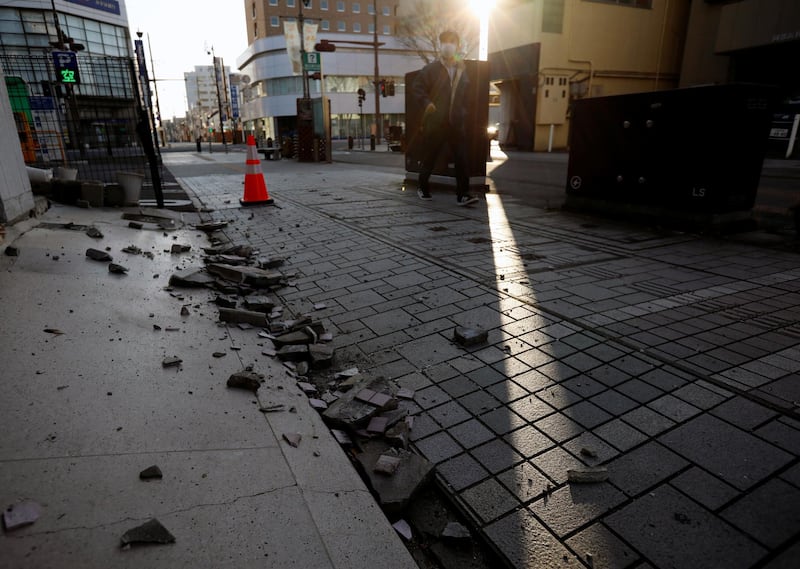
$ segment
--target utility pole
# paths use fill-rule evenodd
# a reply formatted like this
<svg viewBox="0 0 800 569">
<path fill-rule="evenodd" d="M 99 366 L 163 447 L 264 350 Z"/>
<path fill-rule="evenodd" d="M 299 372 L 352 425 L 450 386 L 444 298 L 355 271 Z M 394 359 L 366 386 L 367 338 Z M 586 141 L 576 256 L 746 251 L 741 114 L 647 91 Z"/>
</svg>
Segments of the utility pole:
<svg viewBox="0 0 800 569">
<path fill-rule="evenodd" d="M 163 132 L 163 127 L 158 94 L 156 74 L 152 52 L 152 48 L 148 31 L 147 35 L 148 41 L 148 49 L 151 61 L 151 68 L 153 75 L 153 80 L 152 78 L 154 89 L 156 110 L 158 123 L 158 127 L 156 131 L 156 140 L 159 141 L 159 133 L 164 133 Z M 165 141 L 163 135 L 160 136 L 161 146 L 165 146 Z"/>
<path fill-rule="evenodd" d="M 380 99 L 381 95 L 379 91 L 379 85 L 380 77 L 379 73 L 378 18 L 378 0 L 374 0 L 373 28 L 374 63 L 374 87 L 375 109 L 376 139 L 376 143 L 380 144 L 382 133 L 382 124 L 380 108 Z"/>
<path fill-rule="evenodd" d="M 301 63 L 302 73 L 303 97 L 304 99 L 308 99 L 310 95 L 309 80 L 302 63 L 304 61 L 305 49 L 304 19 L 303 8 L 306 3 L 306 0 L 301 0 L 299 3 L 299 15 L 298 20 L 299 24 L 300 44 Z"/>
<path fill-rule="evenodd" d="M 220 131 L 223 145 L 225 153 L 228 153 L 228 147 L 225 138 L 222 102 L 220 90 L 220 74 L 224 74 L 224 68 L 222 58 L 219 58 L 220 66 L 223 66 L 221 72 L 217 66 L 217 58 L 216 58 L 213 45 L 212 46 L 210 52 L 206 52 L 212 55 L 212 59 L 218 107 Z"/>
</svg>

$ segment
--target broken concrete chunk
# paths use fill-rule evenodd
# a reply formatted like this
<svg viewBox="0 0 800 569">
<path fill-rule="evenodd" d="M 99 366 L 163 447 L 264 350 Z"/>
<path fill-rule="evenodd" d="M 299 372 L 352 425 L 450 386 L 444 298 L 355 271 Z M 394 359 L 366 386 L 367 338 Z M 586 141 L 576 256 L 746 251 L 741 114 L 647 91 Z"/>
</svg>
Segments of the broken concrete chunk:
<svg viewBox="0 0 800 569">
<path fill-rule="evenodd" d="M 221 358 L 226 356 L 226 353 L 224 352 L 213 352 L 212 356 L 215 358 Z"/>
<path fill-rule="evenodd" d="M 240 323 L 245 323 L 257 326 L 264 326 L 267 324 L 265 316 L 263 313 L 246 310 L 221 307 L 219 309 L 219 317 L 221 321 L 226 322 L 239 324 Z"/>
<path fill-rule="evenodd" d="M 113 274 L 126 274 L 129 269 L 121 265 L 114 263 L 110 263 L 108 266 L 108 271 Z"/>
<path fill-rule="evenodd" d="M 170 286 L 189 288 L 195 288 L 206 287 L 214 283 L 215 279 L 200 268 L 190 268 L 188 269 L 180 270 L 172 274 L 169 281 Z"/>
<path fill-rule="evenodd" d="M 162 360 L 162 367 L 172 367 L 180 365 L 182 363 L 182 359 L 176 356 L 167 357 Z"/>
<path fill-rule="evenodd" d="M 403 421 L 403 422 L 398 423 L 385 431 L 384 436 L 389 444 L 396 448 L 400 448 L 407 449 L 409 441 L 409 429 L 407 424 Z"/>
<path fill-rule="evenodd" d="M 180 244 L 172 244 L 171 249 L 172 250 L 170 250 L 172 254 L 178 254 L 190 251 L 192 246 Z"/>
<path fill-rule="evenodd" d="M 397 533 L 407 541 L 411 541 L 413 537 L 412 531 L 410 525 L 406 521 L 401 519 L 394 523 L 392 526 L 397 532 Z"/>
<path fill-rule="evenodd" d="M 283 361 L 289 361 L 296 362 L 308 359 L 309 355 L 308 345 L 286 345 L 279 349 L 276 354 L 279 359 Z"/>
<path fill-rule="evenodd" d="M 337 429 L 331 429 L 330 431 L 339 444 L 344 445 L 352 445 L 353 442 L 349 435 L 344 431 Z"/>
<path fill-rule="evenodd" d="M 161 479 L 163 475 L 161 470 L 156 464 L 147 468 L 140 472 L 139 478 L 143 480 L 154 479 Z"/>
<path fill-rule="evenodd" d="M 245 301 L 245 307 L 249 310 L 267 314 L 272 311 L 276 304 L 275 300 L 273 298 L 266 296 L 250 296 Z"/>
<path fill-rule="evenodd" d="M 605 481 L 608 479 L 608 470 L 604 467 L 597 467 L 593 468 L 568 469 L 567 473 L 569 481 L 575 483 L 597 483 Z"/>
<path fill-rule="evenodd" d="M 309 403 L 311 407 L 318 411 L 323 411 L 328 408 L 328 404 L 322 399 L 314 398 L 310 398 Z"/>
<path fill-rule="evenodd" d="M 452 540 L 466 540 L 471 538 L 471 534 L 468 528 L 457 522 L 448 522 L 441 534 L 441 538 Z"/>
<path fill-rule="evenodd" d="M 312 394 L 312 395 L 317 393 L 317 388 L 312 384 L 308 382 L 297 382 L 297 386 L 307 395 Z"/>
<path fill-rule="evenodd" d="M 12 246 L 7 246 L 4 251 L 6 256 L 10 256 L 15 257 L 19 255 L 19 248 Z"/>
<path fill-rule="evenodd" d="M 138 222 L 131 221 L 128 225 L 129 228 L 140 230 L 143 229 L 143 224 Z"/>
<path fill-rule="evenodd" d="M 206 232 L 211 232 L 216 231 L 225 227 L 228 225 L 228 222 L 211 222 L 195 225 L 195 229 L 197 229 Z"/>
<path fill-rule="evenodd" d="M 454 340 L 462 346 L 472 346 L 484 343 L 488 340 L 488 331 L 476 328 L 457 327 L 454 332 Z"/>
<path fill-rule="evenodd" d="M 326 303 L 319 302 L 321 303 L 315 303 L 313 306 L 314 310 L 322 310 L 328 307 Z"/>
<path fill-rule="evenodd" d="M 113 260 L 111 256 L 106 252 L 91 248 L 88 248 L 85 253 L 86 257 L 96 261 L 103 262 L 109 262 Z"/>
<path fill-rule="evenodd" d="M 377 473 L 389 476 L 393 475 L 400 465 L 401 459 L 397 456 L 383 454 L 378 458 L 372 470 Z"/>
<path fill-rule="evenodd" d="M 129 245 L 122 249 L 122 252 L 126 252 L 125 253 L 138 255 L 142 253 L 142 250 L 138 247 L 134 245 Z"/>
<path fill-rule="evenodd" d="M 279 284 L 283 278 L 281 273 L 262 270 L 254 267 L 238 266 L 220 263 L 213 263 L 206 266 L 209 272 L 229 281 L 240 284 L 247 284 L 256 288 L 267 288 L 273 285 Z"/>
<path fill-rule="evenodd" d="M 325 332 L 319 335 L 319 341 L 322 342 L 327 343 L 333 341 L 333 334 L 329 332 Z"/>
<path fill-rule="evenodd" d="M 154 518 L 143 524 L 129 530 L 121 537 L 121 546 L 137 543 L 155 543 L 166 544 L 175 542 L 175 537 L 156 519 Z"/>
<path fill-rule="evenodd" d="M 302 435 L 298 433 L 284 433 L 282 436 L 287 443 L 291 446 L 297 448 L 302 438 Z"/>
<path fill-rule="evenodd" d="M 311 342 L 309 335 L 303 331 L 294 331 L 275 337 L 274 341 L 277 347 L 281 347 L 287 345 L 305 345 Z"/>
<path fill-rule="evenodd" d="M 262 383 L 262 378 L 260 374 L 248 370 L 244 370 L 239 372 L 232 374 L 227 381 L 227 386 L 231 388 L 236 388 L 243 389 L 255 392 L 258 390 Z"/>
<path fill-rule="evenodd" d="M 378 393 L 370 389 L 365 389 L 360 390 L 355 396 L 355 400 L 356 399 L 365 403 L 369 403 L 372 398 Z"/>
<path fill-rule="evenodd" d="M 97 228 L 93 227 L 89 227 L 85 232 L 88 237 L 100 239 L 98 238 L 103 238 L 103 233 L 98 230 Z"/>
<path fill-rule="evenodd" d="M 308 362 L 303 361 L 301 362 L 297 362 L 296 367 L 296 373 L 300 376 L 304 376 L 308 373 L 309 369 L 309 365 Z"/>
<path fill-rule="evenodd" d="M 237 300 L 229 297 L 223 296 L 216 296 L 213 302 L 218 306 L 226 308 L 237 308 Z"/>
<path fill-rule="evenodd" d="M 262 269 L 272 269 L 280 267 L 285 264 L 285 260 L 280 258 L 273 259 L 267 258 L 260 258 L 257 262 L 257 266 Z"/>
<path fill-rule="evenodd" d="M 38 503 L 31 501 L 27 501 L 9 505 L 3 513 L 3 521 L 6 531 L 11 531 L 20 527 L 32 524 L 37 521 L 41 514 L 41 507 Z"/>
<path fill-rule="evenodd" d="M 396 450 L 400 463 L 393 476 L 388 477 L 373 471 L 373 466 L 382 454 L 386 454 L 385 450 L 386 446 L 382 441 L 374 440 L 364 444 L 364 451 L 356 456 L 369 479 L 369 483 L 377 495 L 380 503 L 386 513 L 391 516 L 403 511 L 412 497 L 423 484 L 427 482 L 433 470 L 433 465 L 421 456 L 404 450 Z"/>
<path fill-rule="evenodd" d="M 311 364 L 314 369 L 321 369 L 328 368 L 333 364 L 334 350 L 333 346 L 320 344 L 312 344 L 308 346 Z"/>
</svg>

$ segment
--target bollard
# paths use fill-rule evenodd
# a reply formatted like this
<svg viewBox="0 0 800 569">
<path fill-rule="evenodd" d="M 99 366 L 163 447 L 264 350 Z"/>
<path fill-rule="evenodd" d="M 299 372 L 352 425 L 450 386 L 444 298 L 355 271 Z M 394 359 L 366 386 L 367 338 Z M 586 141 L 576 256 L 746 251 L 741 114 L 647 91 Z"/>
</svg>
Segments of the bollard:
<svg viewBox="0 0 800 569">
<path fill-rule="evenodd" d="M 370 135 L 370 150 L 374 151 L 376 148 L 376 137 L 373 133 L 373 135 Z"/>
<path fill-rule="evenodd" d="M 348 150 L 352 150 L 354 146 L 354 140 L 352 136 L 348 136 Z"/>
</svg>

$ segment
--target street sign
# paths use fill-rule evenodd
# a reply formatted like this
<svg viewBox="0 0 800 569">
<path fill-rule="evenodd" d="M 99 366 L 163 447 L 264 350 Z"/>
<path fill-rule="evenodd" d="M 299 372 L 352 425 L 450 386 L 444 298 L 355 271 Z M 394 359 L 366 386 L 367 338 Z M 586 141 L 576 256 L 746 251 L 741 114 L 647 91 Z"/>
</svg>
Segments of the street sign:
<svg viewBox="0 0 800 569">
<path fill-rule="evenodd" d="M 58 82 L 64 84 L 79 84 L 80 80 L 78 68 L 77 53 L 70 51 L 53 51 L 52 54 Z"/>
<path fill-rule="evenodd" d="M 317 72 L 321 71 L 321 58 L 319 52 L 303 52 L 303 67 L 304 71 L 309 72 Z"/>
</svg>

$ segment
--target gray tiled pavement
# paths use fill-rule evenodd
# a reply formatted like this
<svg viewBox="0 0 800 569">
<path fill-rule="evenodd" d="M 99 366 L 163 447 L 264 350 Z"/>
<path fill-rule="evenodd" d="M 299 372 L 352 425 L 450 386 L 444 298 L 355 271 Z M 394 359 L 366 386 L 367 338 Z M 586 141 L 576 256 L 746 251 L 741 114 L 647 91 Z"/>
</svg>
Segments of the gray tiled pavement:
<svg viewBox="0 0 800 569">
<path fill-rule="evenodd" d="M 437 476 L 494 547 L 516 567 L 575 567 L 577 559 L 594 567 L 787 567 L 800 565 L 800 256 L 790 251 L 682 233 L 657 232 L 586 217 L 536 209 L 493 193 L 473 208 L 456 208 L 452 195 L 438 194 L 426 204 L 401 189 L 402 173 L 341 165 L 303 165 L 285 161 L 265 167 L 268 187 L 279 208 L 239 209 L 242 175 L 183 177 L 179 180 L 220 218 L 235 221 L 226 230 L 231 240 L 251 243 L 268 255 L 285 256 L 301 276 L 279 295 L 291 310 L 301 312 L 324 300 L 328 307 L 321 314 L 336 335 L 337 357 L 416 390 L 413 438 L 416 450 L 437 464 Z M 489 344 L 466 350 L 451 343 L 453 327 L 471 324 L 489 329 Z M 609 481 L 585 486 L 567 483 L 567 468 L 606 465 Z"/>
</svg>

